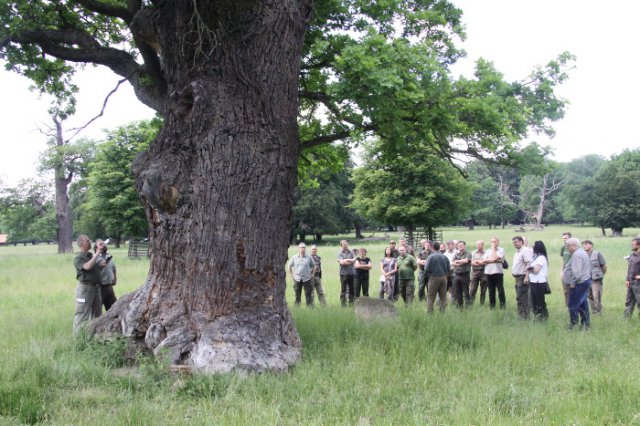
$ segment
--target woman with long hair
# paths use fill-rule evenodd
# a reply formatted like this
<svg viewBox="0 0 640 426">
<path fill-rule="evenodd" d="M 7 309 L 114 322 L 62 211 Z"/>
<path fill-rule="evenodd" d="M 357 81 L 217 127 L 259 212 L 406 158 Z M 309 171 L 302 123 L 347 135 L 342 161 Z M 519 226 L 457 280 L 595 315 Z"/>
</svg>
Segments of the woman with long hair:
<svg viewBox="0 0 640 426">
<path fill-rule="evenodd" d="M 383 299 L 386 292 L 388 299 L 393 301 L 395 284 L 395 274 L 397 271 L 397 267 L 396 258 L 393 257 L 392 249 L 388 246 L 385 250 L 385 256 L 382 260 L 380 265 L 382 274 L 385 278 L 384 282 L 381 282 L 380 294 L 379 298 Z"/>
<path fill-rule="evenodd" d="M 534 315 L 534 319 L 548 320 L 548 312 L 545 299 L 545 295 L 549 289 L 548 280 L 548 258 L 545 246 L 542 241 L 535 241 L 533 248 L 534 258 L 527 269 L 527 278 L 530 283 L 531 298 L 533 311 Z"/>
</svg>

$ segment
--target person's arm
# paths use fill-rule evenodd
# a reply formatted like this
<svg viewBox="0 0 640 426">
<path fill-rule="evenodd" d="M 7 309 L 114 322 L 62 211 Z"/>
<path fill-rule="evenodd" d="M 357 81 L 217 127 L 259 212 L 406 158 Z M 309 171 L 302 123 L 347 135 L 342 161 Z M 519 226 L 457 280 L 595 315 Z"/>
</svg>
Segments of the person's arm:
<svg viewBox="0 0 640 426">
<path fill-rule="evenodd" d="M 366 270 L 371 270 L 373 266 L 372 263 L 372 262 L 369 258 L 369 262 L 365 264 L 361 264 L 361 269 Z"/>
<path fill-rule="evenodd" d="M 598 259 L 600 263 L 603 274 L 603 275 L 606 274 L 607 270 L 607 265 L 603 255 L 599 251 L 598 255 L 599 259 Z"/>
<path fill-rule="evenodd" d="M 316 266 L 315 262 L 311 256 L 310 259 L 310 265 L 312 270 L 311 271 L 311 275 L 312 277 L 315 276 L 316 270 Z"/>
<path fill-rule="evenodd" d="M 83 264 L 82 269 L 86 271 L 88 271 L 92 270 L 98 261 L 98 255 L 96 254 L 97 255 L 93 255 L 91 259 Z"/>
<path fill-rule="evenodd" d="M 117 281 L 117 277 L 116 268 L 115 264 L 112 261 L 113 275 L 113 285 L 116 285 Z"/>
<path fill-rule="evenodd" d="M 390 274 L 393 275 L 395 275 L 397 273 L 398 269 L 398 266 L 397 261 L 396 259 L 393 263 L 393 269 Z"/>
</svg>

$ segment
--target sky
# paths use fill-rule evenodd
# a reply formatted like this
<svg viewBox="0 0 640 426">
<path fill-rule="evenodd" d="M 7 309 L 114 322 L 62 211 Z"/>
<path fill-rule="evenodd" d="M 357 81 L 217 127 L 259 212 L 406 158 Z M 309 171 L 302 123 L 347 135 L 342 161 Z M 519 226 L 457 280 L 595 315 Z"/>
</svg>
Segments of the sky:
<svg viewBox="0 0 640 426">
<path fill-rule="evenodd" d="M 570 102 L 563 120 L 554 124 L 556 135 L 553 139 L 533 134 L 528 139 L 553 148 L 553 159 L 563 162 L 589 154 L 598 154 L 607 158 L 628 148 L 640 148 L 640 142 L 635 124 L 638 119 L 637 103 L 640 98 L 639 58 L 637 54 L 640 28 L 635 21 L 640 14 L 640 2 L 625 0 L 611 0 L 605 4 L 601 2 L 572 0 L 453 0 L 454 4 L 462 9 L 467 38 L 461 45 L 469 55 L 453 67 L 454 74 L 471 75 L 475 61 L 480 57 L 492 61 L 508 80 L 524 80 L 536 66 L 542 66 L 565 50 L 577 56 L 575 69 L 571 70 L 569 79 L 556 92 Z M 0 90 L 4 97 L 0 105 L 0 126 L 2 130 L 0 144 L 0 178 L 5 184 L 14 185 L 21 179 L 35 176 L 38 154 L 46 148 L 47 136 L 39 132 L 52 122 L 46 113 L 50 103 L 28 89 L 31 82 L 16 74 L 0 70 Z M 105 97 L 116 85 L 119 78 L 104 68 L 88 68 L 78 74 L 77 83 L 81 89 L 78 102 L 78 113 L 64 125 L 69 128 L 83 125 L 100 112 Z M 154 112 L 137 101 L 129 84 L 123 84 L 110 99 L 103 116 L 94 122 L 80 136 L 100 139 L 104 129 L 112 129 L 136 120 L 152 118 Z"/>
</svg>

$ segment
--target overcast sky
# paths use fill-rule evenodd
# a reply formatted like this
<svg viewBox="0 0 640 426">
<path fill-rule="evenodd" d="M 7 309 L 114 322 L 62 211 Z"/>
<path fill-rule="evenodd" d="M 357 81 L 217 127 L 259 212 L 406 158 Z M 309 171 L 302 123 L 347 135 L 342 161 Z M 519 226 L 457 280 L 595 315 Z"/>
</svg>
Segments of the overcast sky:
<svg viewBox="0 0 640 426">
<path fill-rule="evenodd" d="M 640 2 L 617 0 L 606 2 L 567 0 L 538 0 L 534 2 L 521 0 L 452 0 L 464 13 L 463 20 L 467 29 L 467 39 L 462 45 L 469 57 L 454 68 L 455 73 L 469 75 L 477 58 L 482 57 L 492 61 L 508 80 L 522 80 L 538 65 L 543 65 L 565 50 L 577 55 L 576 68 L 571 71 L 569 79 L 557 93 L 570 101 L 565 118 L 554 125 L 558 134 L 551 140 L 533 134 L 530 139 L 554 148 L 556 161 L 566 161 L 591 153 L 607 157 L 626 148 L 635 148 L 640 146 L 635 124 L 638 119 L 637 101 L 640 97 L 638 46 L 640 28 L 635 21 L 640 14 Z M 0 103 L 0 124 L 2 129 L 0 145 L 0 178 L 7 184 L 15 184 L 19 179 L 33 176 L 38 155 L 46 146 L 46 137 L 37 130 L 51 122 L 47 115 L 48 102 L 28 90 L 29 80 L 3 70 L 0 74 L 0 89 L 4 99 Z M 66 124 L 67 128 L 83 124 L 100 112 L 105 96 L 116 86 L 118 78 L 108 70 L 89 68 L 79 74 L 78 83 L 81 88 L 76 116 Z M 94 122 L 82 135 L 94 138 L 102 137 L 102 130 L 153 116 L 153 112 L 136 100 L 130 87 L 125 84 L 111 98 L 103 117 Z"/>
</svg>

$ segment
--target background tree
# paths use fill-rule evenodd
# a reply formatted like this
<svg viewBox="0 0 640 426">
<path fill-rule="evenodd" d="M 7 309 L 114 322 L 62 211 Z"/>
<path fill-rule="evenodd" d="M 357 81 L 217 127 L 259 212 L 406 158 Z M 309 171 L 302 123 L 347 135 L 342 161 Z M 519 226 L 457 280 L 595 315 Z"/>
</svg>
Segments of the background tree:
<svg viewBox="0 0 640 426">
<path fill-rule="evenodd" d="M 467 222 L 470 227 L 476 224 L 480 224 L 489 226 L 489 228 L 500 225 L 504 227 L 505 224 L 515 219 L 516 209 L 505 198 L 502 192 L 499 184 L 494 178 L 487 165 L 480 161 L 474 161 L 465 166 L 465 171 L 472 186 L 471 205 Z"/>
<path fill-rule="evenodd" d="M 625 150 L 622 154 L 613 156 L 610 161 L 603 165 L 593 179 L 593 186 L 594 190 L 590 206 L 596 220 L 596 224 L 603 228 L 610 228 L 613 236 L 622 236 L 624 227 L 636 226 L 640 224 L 640 150 Z"/>
<path fill-rule="evenodd" d="M 596 155 L 588 155 L 561 165 L 565 169 L 566 181 L 558 197 L 559 208 L 562 212 L 562 221 L 574 221 L 582 224 L 587 223 L 592 223 L 598 225 L 593 207 L 593 198 L 595 190 L 595 183 L 593 178 L 607 161 L 603 157 Z"/>
<path fill-rule="evenodd" d="M 73 213 L 70 205 L 68 191 L 73 180 L 86 172 L 87 165 L 92 159 L 95 153 L 95 145 L 91 140 L 83 139 L 71 144 L 71 138 L 66 138 L 64 134 L 63 123 L 70 111 L 62 111 L 52 108 L 50 112 L 54 126 L 47 132 L 50 137 L 48 144 L 48 149 L 40 156 L 40 171 L 52 170 L 54 175 L 56 221 L 57 225 L 56 238 L 58 245 L 58 253 L 71 253 L 73 249 Z"/>
<path fill-rule="evenodd" d="M 136 191 L 135 180 L 131 170 L 132 163 L 138 154 L 148 148 L 151 141 L 156 137 L 161 125 L 159 120 L 135 122 L 106 133 L 105 141 L 98 145 L 96 156 L 91 165 L 88 180 L 89 190 L 87 200 L 90 216 L 96 218 L 102 225 L 107 236 L 113 237 L 116 247 L 119 247 L 122 236 L 147 236 L 148 226 L 143 206 Z"/>
<path fill-rule="evenodd" d="M 354 171 L 355 192 L 352 207 L 364 217 L 370 217 L 381 222 L 405 227 L 409 233 L 409 239 L 413 238 L 412 233 L 419 227 L 435 227 L 456 222 L 467 214 L 470 202 L 471 187 L 454 167 L 446 161 L 423 152 L 408 152 L 403 155 L 392 156 L 376 155 L 380 150 L 380 140 L 367 145 L 363 158 L 363 165 Z"/>
<path fill-rule="evenodd" d="M 56 214 L 54 200 L 48 189 L 48 185 L 43 181 L 29 179 L 21 181 L 16 187 L 0 188 L 0 232 L 8 234 L 9 241 L 32 240 L 54 240 L 56 236 Z"/>
<path fill-rule="evenodd" d="M 505 160 L 528 130 L 551 132 L 549 121 L 562 117 L 564 102 L 554 97 L 553 88 L 567 77 L 562 68 L 570 56 L 564 55 L 522 82 L 506 83 L 490 63 L 479 62 L 476 79 L 455 81 L 448 69 L 462 54 L 452 41 L 462 34 L 461 11 L 446 1 L 431 0 L 374 2 L 317 0 L 262 0 L 258 2 L 177 0 L 171 2 L 84 0 L 60 2 L 23 0 L 1 3 L 0 53 L 11 68 L 32 78 L 41 89 L 63 96 L 73 69 L 70 62 L 103 64 L 131 83 L 139 100 L 159 112 L 165 125 L 147 151 L 136 159 L 133 168 L 151 227 L 152 262 L 146 286 L 121 301 L 96 323 L 96 330 L 125 333 L 139 349 L 167 353 L 172 362 L 207 371 L 226 371 L 237 367 L 257 370 L 286 368 L 299 358 L 300 341 L 284 301 L 286 247 L 299 151 L 339 140 L 357 141 L 374 132 L 387 142 L 382 149 L 391 152 L 414 140 L 433 155 L 451 159 L 458 154 Z"/>
</svg>

